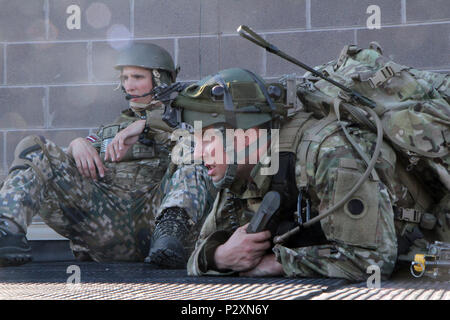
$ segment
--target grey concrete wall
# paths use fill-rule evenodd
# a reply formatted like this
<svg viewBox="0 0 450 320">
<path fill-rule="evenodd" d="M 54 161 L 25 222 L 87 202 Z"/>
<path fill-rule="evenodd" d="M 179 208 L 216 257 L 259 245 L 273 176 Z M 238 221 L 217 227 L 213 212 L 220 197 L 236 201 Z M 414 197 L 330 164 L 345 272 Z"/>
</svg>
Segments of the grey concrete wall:
<svg viewBox="0 0 450 320">
<path fill-rule="evenodd" d="M 150 41 L 167 48 L 181 68 L 180 81 L 192 81 L 223 68 L 244 67 L 254 71 L 266 78 L 273 78 L 282 74 L 303 71 L 266 52 L 236 34 L 236 28 L 241 24 L 248 25 L 285 51 L 306 63 L 315 65 L 335 59 L 344 45 L 351 43 L 366 47 L 371 40 L 377 40 L 388 55 L 403 64 L 444 72 L 450 72 L 450 4 L 448 0 L 97 0 L 0 0 L 0 179 L 5 176 L 16 144 L 24 136 L 34 133 L 43 134 L 64 147 L 76 136 L 84 136 L 99 126 L 114 119 L 118 112 L 126 107 L 126 103 L 119 91 L 113 91 L 117 84 L 117 75 L 111 68 L 118 49 L 129 39 Z M 378 5 L 381 10 L 381 29 L 369 30 L 366 23 L 370 15 L 366 11 L 370 5 Z M 72 16 L 66 10 L 72 4 L 80 7 L 80 29 L 69 29 L 66 22 Z"/>
</svg>

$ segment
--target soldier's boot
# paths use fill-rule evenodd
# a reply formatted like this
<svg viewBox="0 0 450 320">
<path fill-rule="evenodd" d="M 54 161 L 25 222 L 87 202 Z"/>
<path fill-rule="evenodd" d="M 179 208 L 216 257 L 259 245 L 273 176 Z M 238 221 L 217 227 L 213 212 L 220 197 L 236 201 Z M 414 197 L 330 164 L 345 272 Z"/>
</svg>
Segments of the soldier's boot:
<svg viewBox="0 0 450 320">
<path fill-rule="evenodd" d="M 160 268 L 177 269 L 182 269 L 186 267 L 188 257 L 184 246 L 189 230 L 189 218 L 186 212 L 182 209 L 175 207 L 164 210 L 161 218 L 157 223 L 152 238 L 151 245 L 148 256 L 145 260 L 146 263 L 149 263 Z"/>
<path fill-rule="evenodd" d="M 89 252 L 88 248 L 83 245 L 74 242 L 74 240 L 70 240 L 70 248 L 72 252 L 72 253 L 76 260 L 81 262 L 94 261 L 90 255 Z"/>
<path fill-rule="evenodd" d="M 5 266 L 17 266 L 32 261 L 31 248 L 26 238 L 25 234 L 22 230 L 16 223 L 11 220 L 7 218 L 0 218 L 0 267 Z"/>
<path fill-rule="evenodd" d="M 82 251 L 74 251 L 73 249 L 72 253 L 76 260 L 82 262 L 89 262 L 94 261 L 88 252 Z"/>
</svg>

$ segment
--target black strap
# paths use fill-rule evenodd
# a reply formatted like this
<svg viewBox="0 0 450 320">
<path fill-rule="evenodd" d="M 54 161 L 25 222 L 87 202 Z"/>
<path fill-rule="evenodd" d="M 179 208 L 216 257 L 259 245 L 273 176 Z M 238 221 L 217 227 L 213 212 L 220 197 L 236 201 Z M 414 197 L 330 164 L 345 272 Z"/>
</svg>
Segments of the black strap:
<svg viewBox="0 0 450 320">
<path fill-rule="evenodd" d="M 226 121 L 233 128 L 237 128 L 237 124 L 235 110 L 233 102 L 232 97 L 228 88 L 228 87 L 223 79 L 220 75 L 221 74 L 216 74 L 214 77 L 214 81 L 216 81 L 224 90 L 224 113 Z"/>
<path fill-rule="evenodd" d="M 418 226 L 414 226 L 414 228 L 410 231 L 407 230 L 403 235 L 397 235 L 397 255 L 400 255 L 407 254 L 410 248 L 413 244 L 415 240 L 424 238 L 423 234 Z"/>
<path fill-rule="evenodd" d="M 258 85 L 264 96 L 271 109 L 272 113 L 272 128 L 275 128 L 273 120 L 276 119 L 277 114 L 276 113 L 276 107 L 273 102 L 269 95 L 266 87 L 258 77 L 252 72 L 246 69 L 244 69 L 253 79 Z"/>
<path fill-rule="evenodd" d="M 294 212 L 298 210 L 297 205 L 299 193 L 296 182 L 295 175 L 295 169 L 296 155 L 291 152 L 280 152 L 279 156 L 280 158 L 279 170 L 272 178 L 270 190 L 280 192 L 281 200 L 280 214 L 277 214 L 275 219 L 273 218 L 270 222 L 268 228 L 274 236 L 283 234 L 294 227 L 298 225 L 294 216 Z M 302 231 L 289 239 L 283 246 L 293 248 L 314 245 L 324 244 L 328 243 L 320 224 L 316 224 L 310 227 L 302 229 Z M 318 214 L 316 212 L 311 212 L 312 217 Z M 303 202 L 307 201 L 305 195 L 303 195 Z"/>
<path fill-rule="evenodd" d="M 279 169 L 276 174 L 272 177 L 271 186 L 271 190 L 277 191 L 281 195 L 282 199 L 282 208 L 294 208 L 297 200 L 298 191 L 295 180 L 295 154 L 290 152 L 280 152 L 279 157 L 280 164 Z"/>
</svg>

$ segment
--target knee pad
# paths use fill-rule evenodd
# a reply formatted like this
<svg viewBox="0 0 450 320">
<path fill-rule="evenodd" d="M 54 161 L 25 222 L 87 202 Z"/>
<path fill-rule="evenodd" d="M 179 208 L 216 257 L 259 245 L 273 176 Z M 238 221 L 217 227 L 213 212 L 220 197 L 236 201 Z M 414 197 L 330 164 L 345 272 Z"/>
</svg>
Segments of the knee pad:
<svg viewBox="0 0 450 320">
<path fill-rule="evenodd" d="M 41 150 L 45 154 L 47 154 L 45 147 L 46 139 L 42 136 L 27 136 L 19 142 L 19 143 L 16 147 L 14 154 L 14 159 L 9 170 L 9 174 L 13 171 L 19 169 L 23 170 L 32 167 L 42 180 L 44 181 L 46 180 L 40 169 L 35 165 L 33 163 L 31 158 L 27 157 L 30 153 L 35 152 Z"/>
</svg>

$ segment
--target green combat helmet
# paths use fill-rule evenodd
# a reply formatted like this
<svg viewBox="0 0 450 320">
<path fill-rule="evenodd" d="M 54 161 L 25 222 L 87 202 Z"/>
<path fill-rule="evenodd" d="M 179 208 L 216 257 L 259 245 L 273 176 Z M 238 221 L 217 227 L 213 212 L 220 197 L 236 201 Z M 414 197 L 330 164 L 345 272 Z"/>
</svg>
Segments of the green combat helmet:
<svg viewBox="0 0 450 320">
<path fill-rule="evenodd" d="M 154 86 L 169 85 L 176 80 L 177 75 L 179 71 L 179 67 L 175 67 L 173 60 L 169 52 L 160 46 L 150 43 L 134 43 L 120 52 L 114 69 L 120 70 L 124 67 L 129 66 L 141 67 L 152 71 L 152 79 Z M 127 96 L 127 100 L 132 99 Z"/>
<path fill-rule="evenodd" d="M 278 128 L 280 121 L 288 114 L 282 102 L 285 94 L 284 89 L 281 85 L 275 84 L 268 85 L 257 75 L 248 70 L 237 68 L 231 68 L 219 72 L 215 75 L 207 77 L 185 88 L 174 101 L 173 106 L 181 111 L 179 117 L 181 122 L 193 126 L 195 121 L 201 121 L 203 128 L 212 126 L 222 131 L 225 139 L 224 128 L 247 129 L 269 124 L 271 128 Z M 237 164 L 228 164 L 226 174 L 222 180 L 214 183 L 217 188 L 227 188 L 234 182 Z"/>
<path fill-rule="evenodd" d="M 175 101 L 173 106 L 183 109 L 181 121 L 193 126 L 195 121 L 202 121 L 202 126 L 207 127 L 212 125 L 225 124 L 232 128 L 246 129 L 258 126 L 276 119 L 280 119 L 286 115 L 286 111 L 281 103 L 284 95 L 284 90 L 281 85 L 273 84 L 269 86 L 257 75 L 248 70 L 237 68 L 233 68 L 220 71 L 215 75 L 207 77 L 187 87 L 180 93 Z"/>
</svg>

